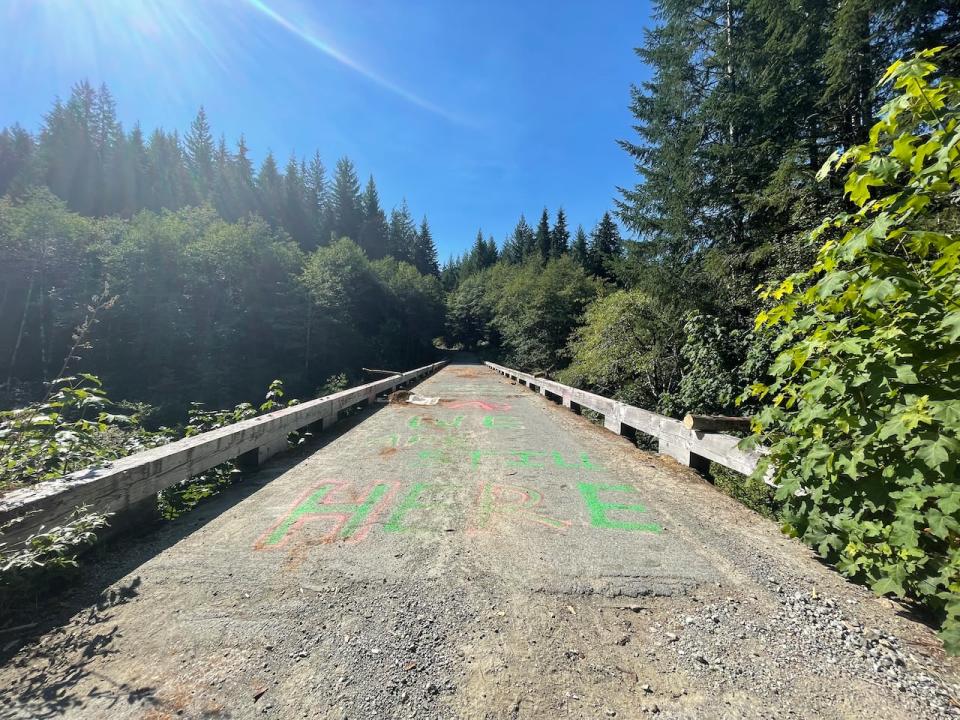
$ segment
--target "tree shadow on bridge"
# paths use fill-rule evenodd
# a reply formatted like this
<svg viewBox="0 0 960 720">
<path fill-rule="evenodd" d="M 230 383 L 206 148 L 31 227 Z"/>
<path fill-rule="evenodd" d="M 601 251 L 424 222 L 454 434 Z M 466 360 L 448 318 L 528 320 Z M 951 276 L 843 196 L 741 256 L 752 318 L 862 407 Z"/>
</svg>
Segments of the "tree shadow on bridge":
<svg viewBox="0 0 960 720">
<path fill-rule="evenodd" d="M 131 685 L 90 669 L 94 660 L 118 652 L 111 647 L 120 628 L 112 624 L 112 609 L 137 597 L 140 591 L 140 575 L 122 581 L 153 557 L 170 548 L 351 429 L 383 407 L 376 405 L 358 410 L 289 452 L 280 454 L 229 487 L 174 520 L 156 522 L 132 529 L 94 546 L 82 556 L 76 582 L 54 584 L 18 607 L 7 609 L 6 633 L 0 628 L 0 664 L 22 669 L 15 686 L 6 690 L 0 702 L 0 716 L 5 708 L 20 716 L 35 718 L 56 718 L 82 706 L 89 700 L 107 698 L 109 703 L 142 704 L 162 712 L 165 703 L 156 696 L 156 687 Z M 71 690 L 91 675 L 99 681 L 94 690 L 79 697 Z M 34 645 L 21 657 L 17 653 L 27 645 Z"/>
</svg>

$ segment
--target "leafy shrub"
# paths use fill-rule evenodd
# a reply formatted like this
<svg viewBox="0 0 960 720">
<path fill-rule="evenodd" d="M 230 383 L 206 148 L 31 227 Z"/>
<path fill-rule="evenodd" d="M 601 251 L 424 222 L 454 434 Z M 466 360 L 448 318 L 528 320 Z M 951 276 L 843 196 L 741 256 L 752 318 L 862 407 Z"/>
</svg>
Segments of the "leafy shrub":
<svg viewBox="0 0 960 720">
<path fill-rule="evenodd" d="M 345 389 L 349 386 L 349 381 L 346 374 L 341 373 L 329 377 L 317 391 L 316 396 L 321 397 L 336 393 Z"/>
<path fill-rule="evenodd" d="M 742 377 L 742 359 L 746 354 L 753 336 L 736 327 L 731 327 L 715 316 L 701 313 L 688 315 L 684 324 L 685 338 L 680 352 L 683 363 L 683 374 L 679 384 L 676 403 L 680 412 L 709 413 L 726 413 L 730 411 L 747 380 Z"/>
<path fill-rule="evenodd" d="M 108 525 L 107 516 L 90 512 L 86 505 L 75 509 L 67 523 L 33 534 L 16 550 L 5 550 L 5 543 L 0 542 L 0 611 L 4 610 L 12 603 L 25 598 L 45 585 L 63 579 L 63 574 L 78 567 L 77 555 L 80 551 L 94 543 L 96 539 L 96 531 Z M 0 527 L 0 538 L 12 526 L 24 520 L 27 516 L 21 516 Z"/>
<path fill-rule="evenodd" d="M 0 491 L 61 477 L 76 470 L 97 465 L 164 442 L 170 438 L 162 433 L 149 433 L 140 426 L 138 414 L 130 415 L 109 411 L 118 409 L 105 394 L 100 379 L 90 373 L 53 380 L 45 400 L 18 409 L 0 412 Z"/>
<path fill-rule="evenodd" d="M 108 398 L 99 379 L 95 375 L 82 374 L 53 381 L 45 399 L 23 408 L 0 413 L 0 490 L 7 490 L 61 477 L 76 470 L 96 466 L 175 439 L 177 433 L 165 428 L 152 433 L 141 426 L 140 416 L 147 408 L 137 405 L 137 412 L 127 415 L 108 411 L 120 408 Z M 0 599 L 21 595 L 55 573 L 76 565 L 76 555 L 84 547 L 95 542 L 95 531 L 108 524 L 105 516 L 90 512 L 87 508 L 77 508 L 68 523 L 33 535 L 17 550 L 6 550 L 0 541 Z M 240 473 L 234 462 L 227 462 L 161 492 L 158 498 L 159 514 L 168 519 L 176 517 L 234 482 Z M 182 436 L 189 437 L 297 403 L 294 399 L 283 404 L 283 382 L 276 380 L 270 384 L 264 402 L 258 407 L 245 402 L 229 410 L 211 411 L 196 403 L 192 405 Z M 302 441 L 301 434 L 293 433 L 290 439 L 291 445 Z M 337 385 L 347 380 L 340 375 L 327 382 Z M 0 528 L 0 540 L 7 528 Z"/>
<path fill-rule="evenodd" d="M 777 501 L 774 489 L 761 478 L 754 475 L 747 476 L 716 463 L 710 463 L 710 475 L 715 486 L 725 493 L 759 514 L 770 519 L 776 519 L 781 509 L 781 502 Z"/>
<path fill-rule="evenodd" d="M 960 247 L 956 207 L 960 177 L 960 79 L 937 76 L 933 50 L 892 65 L 881 82 L 892 86 L 893 94 L 865 143 L 834 155 L 820 173 L 850 165 L 844 188 L 856 210 L 827 219 L 810 237 L 823 243 L 812 267 L 766 289 L 760 297 L 775 303 L 755 319 L 758 328 L 778 327 L 771 381 L 753 383 L 747 395 L 772 401 L 757 417 L 758 438 L 769 443 L 787 532 L 799 536 L 849 576 L 869 583 L 875 592 L 916 600 L 943 622 L 942 637 L 949 651 L 960 651 L 960 487 L 956 481 L 960 447 Z"/>
<path fill-rule="evenodd" d="M 586 311 L 582 325 L 574 331 L 569 344 L 572 363 L 561 375 L 561 381 L 579 387 L 586 387 L 596 392 L 637 406 L 663 410 L 666 398 L 676 391 L 680 375 L 680 361 L 676 327 L 670 322 L 669 313 L 643 291 L 635 289 L 617 291 L 594 302 Z"/>
<path fill-rule="evenodd" d="M 505 362 L 515 367 L 536 371 L 551 371 L 563 366 L 567 355 L 568 340 L 584 310 L 597 294 L 597 282 L 568 256 L 550 260 L 541 268 L 537 259 L 527 260 L 523 265 L 492 268 L 491 274 L 502 273 L 507 277 L 504 283 L 493 282 L 490 287 L 495 297 L 493 324 L 502 344 Z"/>
<path fill-rule="evenodd" d="M 158 505 L 161 516 L 166 519 L 173 519 L 190 510 L 203 500 L 217 494 L 238 480 L 241 472 L 235 461 L 228 461 L 164 490 L 159 493 Z M 207 410 L 199 403 L 191 403 L 189 418 L 183 437 L 190 437 L 258 416 L 283 407 L 282 400 L 284 396 L 283 383 L 279 380 L 274 380 L 269 387 L 263 403 L 258 408 L 249 403 L 242 403 L 229 410 Z M 293 447 L 304 439 L 299 433 L 291 433 L 288 441 Z M 297 405 L 298 400 L 289 400 L 285 406 Z"/>
</svg>

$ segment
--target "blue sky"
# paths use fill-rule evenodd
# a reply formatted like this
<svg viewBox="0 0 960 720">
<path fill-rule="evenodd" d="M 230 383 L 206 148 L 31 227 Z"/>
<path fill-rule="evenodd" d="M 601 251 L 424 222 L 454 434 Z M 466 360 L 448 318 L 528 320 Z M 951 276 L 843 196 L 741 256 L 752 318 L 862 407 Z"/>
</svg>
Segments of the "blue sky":
<svg viewBox="0 0 960 720">
<path fill-rule="evenodd" d="M 342 154 L 352 157 L 363 179 L 372 171 L 387 210 L 405 196 L 416 218 L 427 213 L 442 259 L 469 246 L 479 226 L 502 242 L 522 211 L 534 225 L 543 206 L 565 208 L 572 227 L 581 222 L 588 230 L 612 203 L 616 186 L 635 183 L 631 161 L 615 142 L 630 135 L 629 85 L 646 79 L 647 71 L 633 53 L 651 19 L 647 1 L 515 0 L 1 0 L 0 127 L 16 122 L 36 130 L 56 95 L 65 96 L 75 81 L 105 82 L 115 96 L 123 124 L 185 129 L 202 103 L 217 134 L 223 132 L 231 144 L 243 131 L 257 161 L 271 148 L 283 164 L 290 153 L 311 154 L 317 147 L 329 169 Z"/>
</svg>

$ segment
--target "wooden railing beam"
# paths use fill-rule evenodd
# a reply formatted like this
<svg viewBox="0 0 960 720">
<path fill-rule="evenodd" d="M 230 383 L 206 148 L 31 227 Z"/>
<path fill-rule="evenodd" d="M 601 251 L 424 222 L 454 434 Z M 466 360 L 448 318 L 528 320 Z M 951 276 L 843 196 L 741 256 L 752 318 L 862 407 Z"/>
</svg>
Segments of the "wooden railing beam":
<svg viewBox="0 0 960 720">
<path fill-rule="evenodd" d="M 11 526 L 0 538 L 8 550 L 15 547 L 42 527 L 48 528 L 64 523 L 78 506 L 88 505 L 93 512 L 121 514 L 162 490 L 223 463 L 243 456 L 247 465 L 257 465 L 285 449 L 288 435 L 292 432 L 316 425 L 325 429 L 336 423 L 340 412 L 362 403 L 373 403 L 378 395 L 392 391 L 401 384 L 411 382 L 433 373 L 446 363 L 442 361 L 269 413 L 124 457 L 99 467 L 85 469 L 62 478 L 11 491 L 0 498 L 0 526 L 22 516 L 28 518 Z"/>
<path fill-rule="evenodd" d="M 576 388 L 493 363 L 487 362 L 488 367 L 529 387 L 534 384 L 540 392 L 548 392 L 562 398 L 562 405 L 578 412 L 584 408 L 603 415 L 604 428 L 619 435 L 624 433 L 624 425 L 657 438 L 660 453 L 670 456 L 685 465 L 706 473 L 711 461 L 746 475 L 752 474 L 763 454 L 762 450 L 749 452 L 739 449 L 740 438 L 720 433 L 703 432 L 686 427 L 684 422 Z"/>
</svg>

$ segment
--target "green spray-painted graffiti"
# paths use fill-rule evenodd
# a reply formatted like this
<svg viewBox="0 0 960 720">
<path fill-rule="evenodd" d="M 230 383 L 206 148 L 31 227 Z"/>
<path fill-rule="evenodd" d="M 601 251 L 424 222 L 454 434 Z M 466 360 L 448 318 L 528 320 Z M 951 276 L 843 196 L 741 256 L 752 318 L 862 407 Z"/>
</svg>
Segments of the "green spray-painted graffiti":
<svg viewBox="0 0 960 720">
<path fill-rule="evenodd" d="M 309 522 L 325 519 L 333 521 L 333 528 L 325 535 L 325 539 L 361 539 L 370 528 L 365 523 L 379 503 L 386 498 L 391 488 L 390 484 L 382 483 L 374 485 L 367 494 L 356 502 L 338 502 L 335 498 L 336 493 L 344 489 L 345 483 L 337 482 L 327 482 L 313 488 L 299 498 L 285 515 L 257 541 L 255 547 L 266 547 L 282 545 L 292 531 Z"/>
<path fill-rule="evenodd" d="M 634 513 L 646 513 L 647 509 L 643 505 L 626 503 L 607 502 L 600 500 L 599 493 L 603 492 L 628 493 L 636 493 L 636 489 L 630 485 L 621 485 L 586 483 L 579 483 L 578 488 L 587 505 L 590 516 L 590 523 L 593 528 L 612 529 L 660 533 L 663 529 L 655 523 L 642 523 L 613 519 L 607 515 L 612 511 L 624 511 Z"/>
<path fill-rule="evenodd" d="M 410 429 L 419 429 L 431 426 L 441 429 L 460 429 L 465 416 L 461 415 L 457 415 L 451 419 L 447 420 L 430 416 L 415 416 L 410 419 L 407 424 Z"/>
<path fill-rule="evenodd" d="M 543 495 L 538 489 L 517 485 L 483 481 L 478 484 L 414 482 L 400 498 L 382 527 L 386 533 L 414 533 L 427 535 L 451 532 L 458 527 L 470 534 L 481 532 L 495 532 L 511 525 L 528 524 L 565 532 L 573 522 L 542 511 Z M 323 522 L 327 524 L 322 540 L 343 540 L 358 541 L 364 538 L 376 524 L 375 520 L 391 503 L 396 491 L 396 484 L 381 482 L 368 487 L 365 494 L 359 497 L 351 490 L 351 483 L 328 481 L 314 487 L 301 496 L 254 545 L 257 550 L 280 547 L 308 523 Z M 589 519 L 577 523 L 581 526 L 602 530 L 660 533 L 663 527 L 655 523 L 637 521 L 636 515 L 648 513 L 643 505 L 633 502 L 615 502 L 608 495 L 635 495 L 637 491 L 632 485 L 581 482 L 577 486 L 580 498 L 584 501 Z M 467 495 L 475 491 L 472 502 Z"/>
<path fill-rule="evenodd" d="M 470 530 L 475 531 L 486 530 L 497 516 L 540 524 L 558 530 L 564 530 L 571 525 L 570 521 L 557 519 L 535 510 L 542 500 L 542 494 L 532 489 L 515 485 L 488 483 L 482 483 L 475 523 Z"/>
<path fill-rule="evenodd" d="M 435 491 L 441 484 L 417 482 L 411 488 L 403 497 L 383 527 L 385 532 L 406 532 L 414 530 L 420 530 L 429 531 L 429 528 L 417 527 L 405 523 L 406 518 L 410 513 L 419 511 L 430 512 L 442 505 L 446 505 L 450 503 L 434 502 L 426 503 L 421 501 L 421 497 Z"/>
<path fill-rule="evenodd" d="M 596 471 L 603 470 L 598 466 L 594 465 L 586 453 L 580 453 L 577 461 L 569 463 L 559 451 L 503 450 L 473 450 L 470 455 L 470 466 L 475 469 L 480 468 L 484 460 L 489 458 L 502 460 L 507 467 L 520 468 L 545 469 L 549 464 L 553 467 L 565 470 L 575 470 Z M 421 459 L 431 459 L 425 457 Z"/>
<path fill-rule="evenodd" d="M 510 416 L 492 415 L 486 415 L 482 421 L 482 426 L 487 429 L 506 430 L 510 430 L 525 429 L 519 418 Z"/>
</svg>

